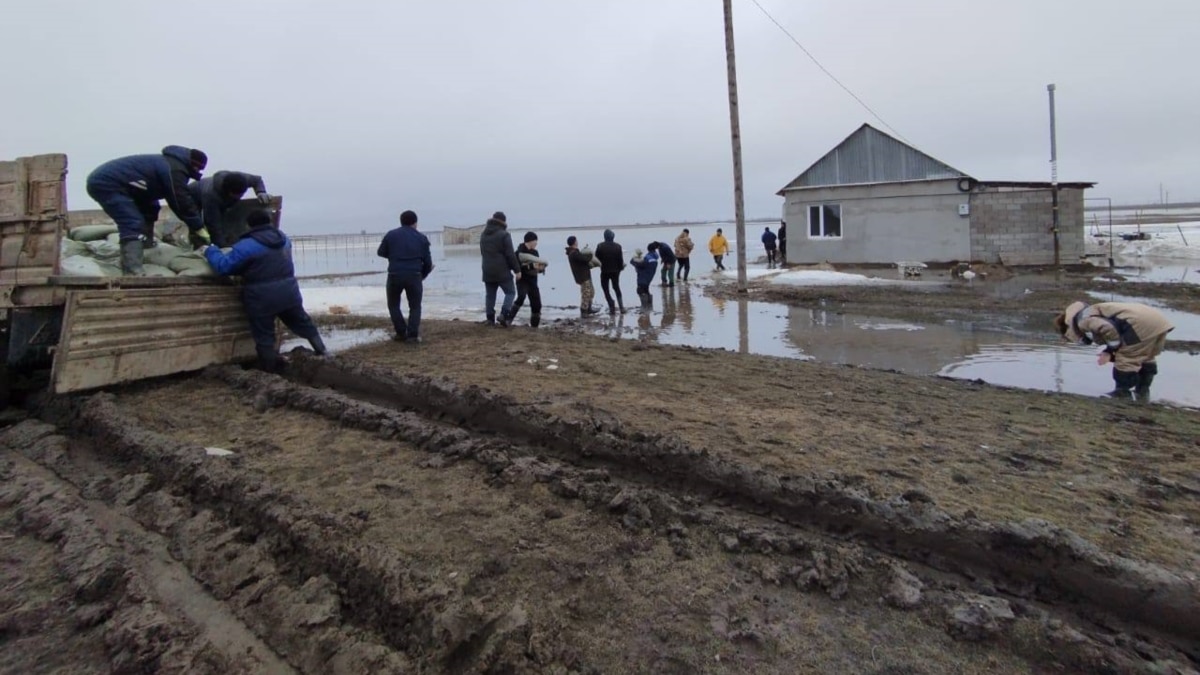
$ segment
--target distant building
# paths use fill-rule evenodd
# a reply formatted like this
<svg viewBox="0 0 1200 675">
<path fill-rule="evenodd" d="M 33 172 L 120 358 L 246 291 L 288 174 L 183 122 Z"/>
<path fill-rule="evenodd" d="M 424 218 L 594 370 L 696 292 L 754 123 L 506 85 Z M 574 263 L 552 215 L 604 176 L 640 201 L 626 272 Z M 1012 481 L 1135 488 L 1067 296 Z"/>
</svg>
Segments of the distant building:
<svg viewBox="0 0 1200 675">
<path fill-rule="evenodd" d="M 1047 182 L 980 181 L 868 125 L 863 125 L 777 193 L 785 199 L 783 219 L 789 224 L 787 258 L 790 263 L 893 263 L 901 260 L 934 263 L 972 261 L 1013 265 L 1041 265 L 1054 263 L 1054 245 L 1051 184 Z M 1084 256 L 1084 190 L 1095 185 L 1089 182 L 1059 183 L 1059 252 L 1061 264 L 1078 264 Z"/>
</svg>

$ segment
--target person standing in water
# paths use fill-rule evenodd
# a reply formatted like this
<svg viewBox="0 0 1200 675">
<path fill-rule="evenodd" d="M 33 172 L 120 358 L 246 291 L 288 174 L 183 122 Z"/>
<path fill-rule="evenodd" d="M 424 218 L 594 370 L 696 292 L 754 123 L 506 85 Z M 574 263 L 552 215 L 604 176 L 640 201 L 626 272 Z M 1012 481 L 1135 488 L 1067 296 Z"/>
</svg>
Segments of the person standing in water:
<svg viewBox="0 0 1200 675">
<path fill-rule="evenodd" d="M 600 263 L 600 282 L 609 310 L 609 315 L 614 314 L 618 311 L 625 312 L 619 281 L 619 277 L 625 266 L 622 247 L 615 240 L 615 233 L 611 230 L 606 229 L 603 234 L 604 240 L 596 249 L 594 254 Z"/>
<path fill-rule="evenodd" d="M 544 273 L 548 262 L 537 253 L 538 239 L 537 234 L 531 231 L 524 234 L 523 243 L 517 247 L 516 251 L 521 271 L 520 279 L 516 282 L 517 296 L 508 317 L 508 323 L 512 322 L 528 296 L 531 313 L 529 326 L 536 329 L 540 324 L 540 317 L 542 306 L 538 276 Z"/>
<path fill-rule="evenodd" d="M 694 248 L 694 244 L 690 237 L 690 232 L 686 227 L 676 239 L 674 243 L 675 248 L 674 252 L 677 259 L 677 278 L 681 281 L 687 281 L 690 274 L 690 254 Z"/>
</svg>

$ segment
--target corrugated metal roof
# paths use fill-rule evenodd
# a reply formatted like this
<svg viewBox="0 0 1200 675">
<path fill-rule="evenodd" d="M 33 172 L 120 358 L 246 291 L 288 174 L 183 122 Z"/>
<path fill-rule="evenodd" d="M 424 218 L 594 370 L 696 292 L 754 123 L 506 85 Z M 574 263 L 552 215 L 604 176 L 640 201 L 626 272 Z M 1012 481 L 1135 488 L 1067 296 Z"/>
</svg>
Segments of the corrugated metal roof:
<svg viewBox="0 0 1200 675">
<path fill-rule="evenodd" d="M 781 190 L 780 194 L 789 189 L 811 187 L 908 181 L 966 177 L 964 173 L 867 124 L 863 125 Z"/>
</svg>

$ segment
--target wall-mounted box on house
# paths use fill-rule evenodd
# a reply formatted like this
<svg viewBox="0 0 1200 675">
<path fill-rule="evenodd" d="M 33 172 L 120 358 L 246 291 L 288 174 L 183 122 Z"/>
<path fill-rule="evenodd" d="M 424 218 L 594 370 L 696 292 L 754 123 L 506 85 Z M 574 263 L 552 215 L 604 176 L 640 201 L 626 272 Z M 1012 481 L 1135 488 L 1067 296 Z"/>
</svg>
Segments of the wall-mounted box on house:
<svg viewBox="0 0 1200 675">
<path fill-rule="evenodd" d="M 968 216 L 970 213 L 970 207 L 969 203 L 963 203 L 958 205 L 958 214 L 961 216 Z"/>
</svg>

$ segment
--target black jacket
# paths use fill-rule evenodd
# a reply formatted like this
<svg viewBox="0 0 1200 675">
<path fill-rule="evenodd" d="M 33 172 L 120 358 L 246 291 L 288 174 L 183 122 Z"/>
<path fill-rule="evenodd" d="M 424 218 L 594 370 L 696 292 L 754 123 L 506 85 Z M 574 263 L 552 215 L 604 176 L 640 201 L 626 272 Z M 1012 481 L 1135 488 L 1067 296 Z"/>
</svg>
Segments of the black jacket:
<svg viewBox="0 0 1200 675">
<path fill-rule="evenodd" d="M 594 254 L 601 264 L 600 269 L 602 273 L 617 274 L 621 272 L 625 265 L 622 248 L 620 245 L 612 241 L 606 241 L 599 244 L 596 248 Z"/>
<path fill-rule="evenodd" d="M 530 264 L 521 263 L 521 278 L 520 282 L 529 286 L 537 286 L 540 272 L 534 265 Z M 525 254 L 540 257 L 536 250 L 528 248 L 524 242 L 518 246 L 516 251 L 518 255 Z"/>
<path fill-rule="evenodd" d="M 504 222 L 494 219 L 489 219 L 481 235 L 480 242 L 480 250 L 482 258 L 482 280 L 486 283 L 502 283 L 512 278 L 512 274 L 519 273 L 520 269 L 513 245 L 511 237 Z"/>
<path fill-rule="evenodd" d="M 662 264 L 666 265 L 675 263 L 677 259 L 670 246 L 663 242 L 659 242 L 658 254 Z"/>
<path fill-rule="evenodd" d="M 585 254 L 577 248 L 567 248 L 566 253 L 572 274 L 576 283 L 580 284 L 591 279 L 591 268 L 590 263 L 593 257 L 591 254 Z"/>
<path fill-rule="evenodd" d="M 164 147 L 160 155 L 136 155 L 111 160 L 96 168 L 87 178 L 88 192 L 125 194 L 134 200 L 147 222 L 153 223 L 158 216 L 160 199 L 165 199 L 173 212 L 193 231 L 203 226 L 199 207 L 187 189 L 189 179 L 201 179 L 201 174 L 191 166 L 189 148 L 172 145 Z"/>
</svg>

